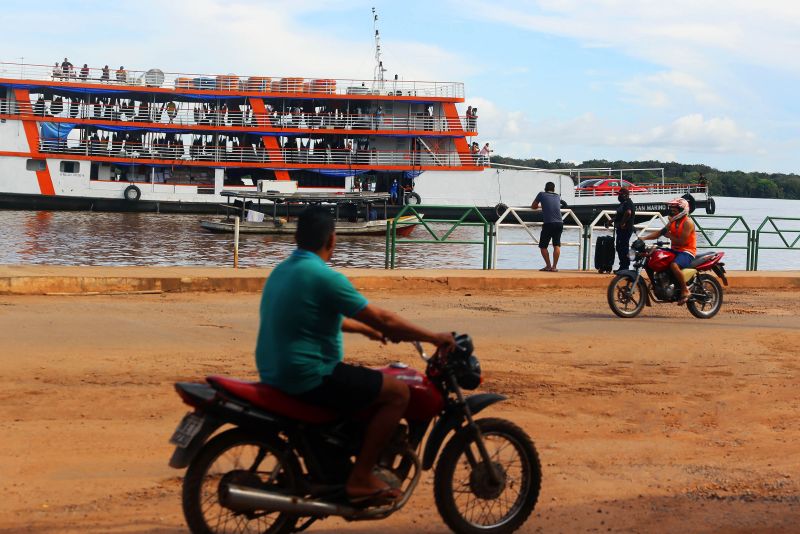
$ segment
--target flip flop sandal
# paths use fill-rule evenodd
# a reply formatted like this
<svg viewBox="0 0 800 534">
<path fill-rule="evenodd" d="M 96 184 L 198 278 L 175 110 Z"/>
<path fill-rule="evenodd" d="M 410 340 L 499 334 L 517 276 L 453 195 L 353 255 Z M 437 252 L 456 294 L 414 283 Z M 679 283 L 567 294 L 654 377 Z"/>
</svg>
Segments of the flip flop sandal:
<svg viewBox="0 0 800 534">
<path fill-rule="evenodd" d="M 540 269 L 539 270 L 539 271 L 546 272 L 550 272 L 551 270 L 551 268 L 544 267 Z"/>
</svg>

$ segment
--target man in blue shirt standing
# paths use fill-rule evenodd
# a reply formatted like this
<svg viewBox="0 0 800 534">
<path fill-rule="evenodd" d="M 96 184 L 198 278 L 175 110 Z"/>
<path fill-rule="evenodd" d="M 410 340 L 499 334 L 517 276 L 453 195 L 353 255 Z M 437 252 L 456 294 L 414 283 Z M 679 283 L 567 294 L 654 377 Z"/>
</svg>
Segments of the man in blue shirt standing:
<svg viewBox="0 0 800 534">
<path fill-rule="evenodd" d="M 545 191 L 538 193 L 531 206 L 532 209 L 537 210 L 541 208 L 543 216 L 543 223 L 539 243 L 540 251 L 545 262 L 545 267 L 539 270 L 544 271 L 558 272 L 557 265 L 560 256 L 561 236 L 563 229 L 563 220 L 560 212 L 561 206 L 561 200 L 559 195 L 555 191 L 555 184 L 552 182 L 547 182 L 545 186 Z M 551 266 L 549 254 L 547 248 L 552 238 L 553 246 L 553 261 Z"/>
<path fill-rule="evenodd" d="M 401 495 L 372 473 L 380 454 L 404 413 L 409 399 L 409 389 L 403 382 L 372 369 L 343 363 L 342 331 L 360 333 L 375 340 L 430 342 L 440 351 L 451 352 L 456 344 L 451 333 L 435 333 L 416 326 L 393 313 L 370 304 L 352 285 L 346 277 L 325 264 L 331 259 L 336 242 L 334 221 L 327 207 L 312 206 L 299 216 L 296 234 L 297 250 L 273 270 L 266 283 L 260 304 L 260 324 L 256 349 L 256 362 L 261 381 L 308 402 L 351 414 L 374 404 L 375 412 L 368 425 L 360 453 L 345 487 L 346 495 L 354 502 L 366 499 L 393 500 Z"/>
</svg>

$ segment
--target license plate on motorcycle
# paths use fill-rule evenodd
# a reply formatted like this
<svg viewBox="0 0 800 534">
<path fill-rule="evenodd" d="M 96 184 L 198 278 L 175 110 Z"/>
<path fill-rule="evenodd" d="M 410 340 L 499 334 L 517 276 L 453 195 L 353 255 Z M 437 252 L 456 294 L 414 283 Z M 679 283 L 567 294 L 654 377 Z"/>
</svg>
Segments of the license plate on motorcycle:
<svg viewBox="0 0 800 534">
<path fill-rule="evenodd" d="M 204 418 L 193 413 L 187 413 L 177 427 L 175 431 L 170 439 L 170 443 L 181 448 L 186 448 L 201 429 L 204 419 Z"/>
</svg>

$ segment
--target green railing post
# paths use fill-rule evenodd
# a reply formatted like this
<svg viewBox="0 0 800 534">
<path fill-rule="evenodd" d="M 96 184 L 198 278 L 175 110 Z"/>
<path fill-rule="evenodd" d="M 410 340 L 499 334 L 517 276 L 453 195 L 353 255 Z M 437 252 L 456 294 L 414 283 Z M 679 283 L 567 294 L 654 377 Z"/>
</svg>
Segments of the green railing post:
<svg viewBox="0 0 800 534">
<path fill-rule="evenodd" d="M 385 244 L 385 269 L 389 269 L 390 243 L 391 221 L 387 219 L 386 237 Z"/>
<path fill-rule="evenodd" d="M 413 220 L 400 222 L 401 226 L 417 225 L 428 232 L 430 239 L 404 239 L 402 243 L 411 244 L 467 244 L 482 245 L 482 270 L 491 268 L 492 253 L 491 249 L 492 241 L 491 225 L 475 206 L 466 206 L 406 205 L 392 219 L 391 224 L 387 223 L 387 259 L 385 263 L 386 268 L 392 269 L 396 268 L 397 244 L 397 226 L 400 218 L 407 215 L 411 216 Z M 455 230 L 463 226 L 483 226 L 483 234 L 481 240 L 454 240 L 449 238 Z M 433 210 L 444 209 L 463 209 L 464 213 L 459 218 L 441 219 L 426 218 L 419 210 L 429 209 Z M 443 235 L 439 235 L 430 227 L 434 223 L 445 223 L 451 226 Z M 479 222 L 471 222 L 467 220 L 471 217 Z"/>
<path fill-rule="evenodd" d="M 779 228 L 778 222 L 783 221 L 788 221 L 796 223 L 800 223 L 800 218 L 792 217 L 777 217 L 767 216 L 757 229 L 755 235 L 754 256 L 754 270 L 757 269 L 760 254 L 760 250 L 800 250 L 800 227 L 788 228 Z M 762 246 L 761 239 L 762 234 L 766 234 L 777 235 L 779 239 L 779 244 L 775 245 L 766 244 Z M 773 229 L 765 229 L 765 226 L 769 226 Z"/>
</svg>

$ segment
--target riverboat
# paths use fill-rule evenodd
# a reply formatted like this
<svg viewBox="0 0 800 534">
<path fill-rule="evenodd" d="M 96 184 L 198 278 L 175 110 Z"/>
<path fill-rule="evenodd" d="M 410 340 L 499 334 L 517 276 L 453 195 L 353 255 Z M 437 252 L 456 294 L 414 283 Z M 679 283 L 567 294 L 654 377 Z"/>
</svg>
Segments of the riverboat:
<svg viewBox="0 0 800 534">
<path fill-rule="evenodd" d="M 223 191 L 222 195 L 229 201 L 223 207 L 227 213 L 224 217 L 201 220 L 199 225 L 210 232 L 223 233 L 233 233 L 237 225 L 240 233 L 253 234 L 294 235 L 297 227 L 296 216 L 309 205 L 329 206 L 334 216 L 336 233 L 340 236 L 363 236 L 386 235 L 387 225 L 394 220 L 388 217 L 388 202 L 390 198 L 389 193 L 296 193 L 283 194 L 276 191 L 260 192 L 239 192 Z M 424 215 L 399 217 L 398 235 L 405 237 L 411 234 Z"/>
<path fill-rule="evenodd" d="M 502 205 L 526 207 L 549 180 L 554 182 L 565 203 L 583 219 L 615 205 L 614 197 L 585 196 L 575 191 L 576 169 L 560 171 L 500 167 L 471 151 L 470 142 L 477 134 L 477 118 L 458 112 L 465 99 L 463 83 L 383 80 L 383 69 L 372 79 L 331 79 L 254 75 L 165 73 L 158 69 L 134 70 L 85 67 L 80 69 L 16 63 L 0 63 L 0 208 L 219 213 L 224 191 L 248 193 L 261 191 L 342 193 L 354 191 L 398 192 L 387 212 L 392 216 L 404 201 L 444 206 L 437 211 L 425 211 L 432 217 L 452 215 L 460 205 L 478 206 L 491 219 Z M 658 207 L 678 192 L 692 193 L 700 208 L 710 202 L 704 186 L 665 185 L 632 197 L 640 209 Z"/>
</svg>

